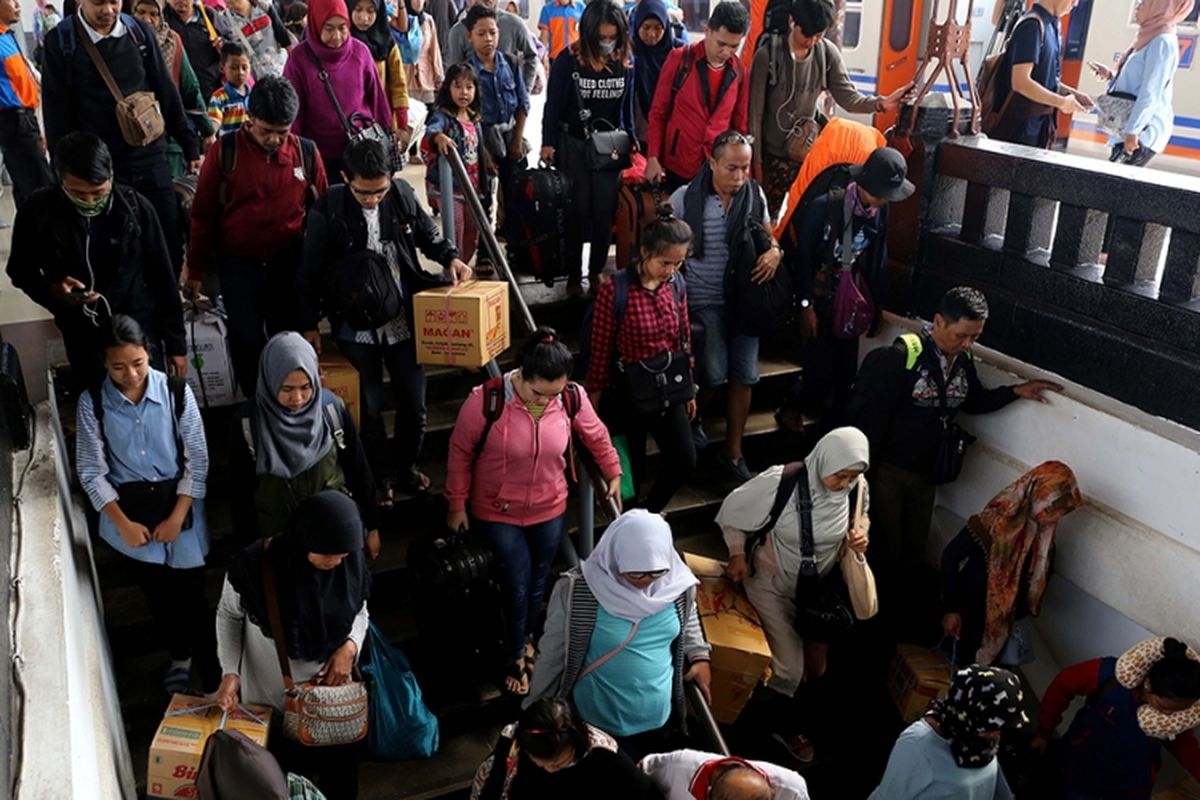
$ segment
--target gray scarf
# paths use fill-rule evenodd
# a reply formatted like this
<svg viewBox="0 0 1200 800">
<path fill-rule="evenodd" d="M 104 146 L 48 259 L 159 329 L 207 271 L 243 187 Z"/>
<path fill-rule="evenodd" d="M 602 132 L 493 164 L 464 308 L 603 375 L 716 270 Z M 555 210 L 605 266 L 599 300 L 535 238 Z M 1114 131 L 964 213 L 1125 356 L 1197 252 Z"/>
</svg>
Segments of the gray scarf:
<svg viewBox="0 0 1200 800">
<path fill-rule="evenodd" d="M 326 455 L 332 445 L 332 434 L 326 423 L 322 405 L 317 355 L 310 344 L 299 333 L 289 332 L 276 335 L 269 340 L 261 355 L 255 397 L 257 421 L 256 468 L 257 474 L 267 474 L 286 479 L 294 478 L 312 467 Z M 314 391 L 308 403 L 295 413 L 278 402 L 277 395 L 288 375 L 295 370 L 301 370 L 310 378 Z"/>
</svg>

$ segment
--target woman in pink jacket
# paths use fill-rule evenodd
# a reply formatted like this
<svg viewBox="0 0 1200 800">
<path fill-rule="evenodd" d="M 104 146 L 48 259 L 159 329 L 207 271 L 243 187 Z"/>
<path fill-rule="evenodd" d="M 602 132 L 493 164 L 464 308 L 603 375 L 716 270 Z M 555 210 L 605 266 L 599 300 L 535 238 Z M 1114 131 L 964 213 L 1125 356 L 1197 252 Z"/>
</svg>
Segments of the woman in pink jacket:
<svg viewBox="0 0 1200 800">
<path fill-rule="evenodd" d="M 474 389 L 461 409 L 450 441 L 446 495 L 449 502 L 448 527 L 453 531 L 467 530 L 469 517 L 486 538 L 499 559 L 506 598 L 511 661 L 506 674 L 506 690 L 517 695 L 527 695 L 533 664 L 533 634 L 544 593 L 546 578 L 563 533 L 568 494 L 566 470 L 573 432 L 594 457 L 608 485 L 608 497 L 619 498 L 621 472 L 619 459 L 607 432 L 581 386 L 569 382 L 573 357 L 552 328 L 541 327 L 531 336 L 518 353 L 518 369 Z"/>
</svg>

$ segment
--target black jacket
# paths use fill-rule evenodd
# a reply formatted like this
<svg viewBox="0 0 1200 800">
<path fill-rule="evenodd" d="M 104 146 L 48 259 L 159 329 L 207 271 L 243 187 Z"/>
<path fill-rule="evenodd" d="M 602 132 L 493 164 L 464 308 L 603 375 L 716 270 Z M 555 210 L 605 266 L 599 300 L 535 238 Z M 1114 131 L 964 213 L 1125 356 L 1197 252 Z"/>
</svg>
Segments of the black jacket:
<svg viewBox="0 0 1200 800">
<path fill-rule="evenodd" d="M 367 224 L 361 208 L 345 184 L 331 186 L 328 193 L 317 201 L 307 214 L 302 260 L 297 281 L 300 306 L 300 321 L 303 330 L 315 330 L 321 317 L 329 314 L 322 304 L 326 274 L 336 268 L 345 256 L 364 250 L 367 245 Z M 416 292 L 445 284 L 445 277 L 432 274 L 422 268 L 418 259 L 417 250 L 433 261 L 447 268 L 458 255 L 456 247 L 443 237 L 436 224 L 420 206 L 411 186 L 402 180 L 393 180 L 390 190 L 380 205 L 380 235 L 382 241 L 397 243 L 399 253 L 402 290 L 410 321 L 412 317 L 412 297 Z M 338 327 L 337 321 L 331 318 L 335 333 Z"/>
<path fill-rule="evenodd" d="M 83 218 L 57 186 L 43 188 L 29 197 L 16 216 L 7 271 L 12 283 L 53 314 L 64 338 L 77 340 L 95 339 L 97 329 L 83 313 L 83 307 L 69 305 L 50 296 L 50 286 L 70 275 L 106 297 L 113 313 L 127 314 L 138 321 L 152 341 L 163 340 L 166 356 L 186 355 L 186 344 L 179 291 L 156 212 L 146 199 L 129 187 L 115 184 L 108 209 L 92 219 Z"/>
<path fill-rule="evenodd" d="M 116 102 L 86 50 L 74 28 L 75 15 L 66 17 L 44 40 L 43 109 L 47 142 L 52 154 L 60 138 L 76 130 L 90 131 L 100 137 L 109 148 L 119 173 L 131 164 L 156 164 L 165 160 L 168 141 L 167 134 L 147 145 L 135 148 L 124 142 L 116 116 Z M 181 145 L 186 161 L 199 158 L 199 142 L 188 122 L 178 90 L 167 69 L 154 32 L 146 23 L 124 14 L 120 18 L 127 26 L 138 25 L 137 36 L 131 31 L 122 37 L 102 39 L 96 47 L 122 93 L 126 95 L 141 91 L 153 92 L 158 100 L 168 135 Z"/>
<path fill-rule="evenodd" d="M 170 3 L 165 3 L 162 12 L 164 18 L 171 29 L 180 36 L 186 53 L 196 75 L 206 103 L 223 82 L 219 51 L 213 44 L 207 27 L 202 20 L 182 21 Z"/>
<path fill-rule="evenodd" d="M 891 347 L 877 349 L 868 355 L 858 373 L 850 406 L 850 422 L 869 437 L 872 463 L 883 462 L 927 476 L 932 476 L 941 436 L 943 414 L 939 398 L 938 385 L 942 370 L 937 349 L 928 332 L 921 332 L 922 350 L 913 368 L 907 369 L 907 349 L 899 338 Z M 999 409 L 1017 399 L 1012 387 L 986 388 L 980 383 L 973 358 L 969 352 L 956 358 L 946 381 L 948 406 L 952 415 L 960 410 L 971 414 L 988 413 Z"/>
</svg>

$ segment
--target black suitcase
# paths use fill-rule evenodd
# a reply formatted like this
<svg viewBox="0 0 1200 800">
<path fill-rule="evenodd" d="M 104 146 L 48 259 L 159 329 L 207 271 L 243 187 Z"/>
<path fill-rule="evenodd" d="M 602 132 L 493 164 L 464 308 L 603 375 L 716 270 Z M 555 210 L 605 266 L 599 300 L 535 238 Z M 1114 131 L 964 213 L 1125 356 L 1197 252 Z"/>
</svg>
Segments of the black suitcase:
<svg viewBox="0 0 1200 800">
<path fill-rule="evenodd" d="M 557 278 L 567 275 L 569 258 L 568 234 L 571 206 L 570 180 L 563 172 L 548 167 L 517 170 L 505 194 L 505 230 L 508 264 L 514 271 L 536 277 L 548 286 Z"/>
</svg>

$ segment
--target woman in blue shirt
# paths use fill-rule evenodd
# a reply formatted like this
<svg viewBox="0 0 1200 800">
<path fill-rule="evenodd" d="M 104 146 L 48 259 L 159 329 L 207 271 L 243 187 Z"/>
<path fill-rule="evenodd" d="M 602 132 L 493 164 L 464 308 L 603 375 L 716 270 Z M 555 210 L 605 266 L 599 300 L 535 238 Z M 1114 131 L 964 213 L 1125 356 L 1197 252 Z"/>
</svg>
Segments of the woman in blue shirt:
<svg viewBox="0 0 1200 800">
<path fill-rule="evenodd" d="M 1179 47 L 1176 26 L 1187 17 L 1194 7 L 1195 0 L 1143 0 L 1137 7 L 1135 18 L 1139 28 L 1135 42 L 1121 57 L 1115 70 L 1094 62 L 1090 65 L 1098 78 L 1109 82 L 1108 94 L 1123 94 L 1136 98 L 1121 136 L 1110 134 L 1108 145 L 1111 149 L 1110 161 L 1143 167 L 1167 146 L 1173 130 L 1173 79 L 1179 65 Z"/>
<path fill-rule="evenodd" d="M 221 682 L 215 647 L 214 622 L 204 596 L 204 563 L 210 545 L 204 507 L 208 460 L 203 422 L 190 388 L 183 381 L 151 368 L 146 336 L 135 320 L 118 314 L 103 331 L 106 377 L 99 386 L 79 396 L 77 413 L 77 467 L 80 481 L 99 517 L 99 537 L 134 562 L 138 579 L 172 660 L 163 682 L 167 693 L 187 692 L 194 658 L 203 690 L 213 692 Z"/>
<path fill-rule="evenodd" d="M 1022 707 L 1025 700 L 1019 677 L 1004 669 L 973 665 L 956 671 L 946 698 L 934 701 L 926 715 L 903 731 L 892 751 L 882 781 L 868 800 L 1011 800 L 1013 796 L 996 758 L 1002 733 L 1031 726 L 1031 720 Z"/>
</svg>

